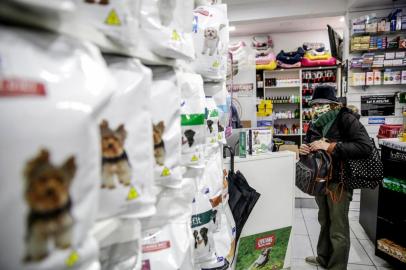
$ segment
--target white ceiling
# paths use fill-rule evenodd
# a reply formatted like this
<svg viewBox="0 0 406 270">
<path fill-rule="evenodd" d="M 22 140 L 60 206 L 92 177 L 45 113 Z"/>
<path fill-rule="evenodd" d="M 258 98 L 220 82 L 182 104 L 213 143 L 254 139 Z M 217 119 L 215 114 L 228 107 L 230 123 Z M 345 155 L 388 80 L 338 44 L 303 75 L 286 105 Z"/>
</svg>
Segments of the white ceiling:
<svg viewBox="0 0 406 270">
<path fill-rule="evenodd" d="M 276 21 L 246 22 L 239 24 L 236 22 L 230 24 L 236 27 L 236 31 L 230 32 L 231 36 L 239 36 L 256 34 L 263 33 L 280 33 L 295 32 L 304 31 L 323 30 L 327 30 L 327 24 L 331 25 L 335 29 L 341 29 L 345 28 L 345 22 L 340 21 L 341 16 L 334 16 L 336 17 L 314 18 L 305 18 Z"/>
</svg>

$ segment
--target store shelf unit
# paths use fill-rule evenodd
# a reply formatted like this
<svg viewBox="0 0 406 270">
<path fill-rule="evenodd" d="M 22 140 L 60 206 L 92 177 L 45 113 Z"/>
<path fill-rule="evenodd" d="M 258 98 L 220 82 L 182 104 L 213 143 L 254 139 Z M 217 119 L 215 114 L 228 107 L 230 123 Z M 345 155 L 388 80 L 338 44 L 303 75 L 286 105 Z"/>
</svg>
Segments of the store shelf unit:
<svg viewBox="0 0 406 270">
<path fill-rule="evenodd" d="M 406 235 L 405 231 L 406 225 L 406 213 L 403 208 L 406 204 L 406 194 L 398 191 L 392 190 L 381 185 L 379 188 L 377 220 L 376 239 L 376 247 L 375 254 L 389 262 L 397 269 L 406 269 Z M 403 149 L 396 149 L 388 143 L 383 142 L 382 149 L 382 160 L 384 164 L 384 173 L 385 177 L 389 177 L 406 180 L 404 169 L 406 165 L 406 143 L 403 143 Z M 400 142 L 393 145 L 402 145 Z"/>
</svg>

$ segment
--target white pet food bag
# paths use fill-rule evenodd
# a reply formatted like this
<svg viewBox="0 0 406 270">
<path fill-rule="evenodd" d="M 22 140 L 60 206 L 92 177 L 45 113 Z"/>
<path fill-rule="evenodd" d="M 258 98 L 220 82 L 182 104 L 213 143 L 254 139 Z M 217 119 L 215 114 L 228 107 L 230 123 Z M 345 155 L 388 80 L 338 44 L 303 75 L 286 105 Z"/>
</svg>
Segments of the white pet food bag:
<svg viewBox="0 0 406 270">
<path fill-rule="evenodd" d="M 148 45 L 154 53 L 163 57 L 172 58 L 177 58 L 186 60 L 190 60 L 194 59 L 194 49 L 191 28 L 193 5 L 193 0 L 142 0 L 141 13 L 141 27 L 143 35 L 146 39 Z"/>
<path fill-rule="evenodd" d="M 0 213 L 7 218 L 3 218 L 0 233 L 1 250 L 0 263 L 3 269 L 66 269 L 87 269 L 97 266 L 97 244 L 89 233 L 97 213 L 100 167 L 100 145 L 96 117 L 109 98 L 114 87 L 114 81 L 98 49 L 92 45 L 68 37 L 46 32 L 7 27 L 1 26 L 0 31 L 1 40 L 0 45 L 0 106 L 2 129 L 0 147 L 3 153 L 0 157 Z"/>
<path fill-rule="evenodd" d="M 220 229 L 221 219 L 221 210 L 222 206 L 223 190 L 225 187 L 225 183 L 223 182 L 223 178 L 222 159 L 219 150 L 217 153 L 209 157 L 206 163 L 206 166 L 204 170 L 203 179 L 202 186 L 203 184 L 203 192 L 208 196 L 213 209 L 213 219 L 215 226 L 215 231 L 218 231 Z"/>
<path fill-rule="evenodd" d="M 205 192 L 199 188 L 194 197 L 192 205 L 192 222 L 191 226 L 194 243 L 193 242 L 194 260 L 195 264 L 199 264 L 207 262 L 212 262 L 217 260 L 216 252 L 215 243 L 213 239 L 213 234 L 215 230 L 213 206 L 212 208 L 209 198 Z M 202 179 L 198 180 L 201 184 Z"/>
<path fill-rule="evenodd" d="M 200 269 L 222 269 L 226 270 L 231 269 L 234 262 L 235 254 L 236 243 L 235 239 L 236 235 L 236 230 L 235 223 L 233 219 L 231 211 L 227 204 L 222 211 L 221 216 L 222 220 L 221 227 L 219 231 L 215 233 L 213 237 L 216 244 L 217 256 L 217 261 L 209 263 L 204 263 L 200 265 Z"/>
<path fill-rule="evenodd" d="M 81 21 L 106 36 L 107 39 L 111 40 L 114 45 L 126 52 L 129 50 L 134 50 L 137 46 L 140 34 L 139 14 L 140 8 L 140 0 L 76 0 L 77 4 L 78 14 Z"/>
<path fill-rule="evenodd" d="M 100 188 L 100 205 L 98 217 L 101 219 L 118 215 L 130 217 L 143 217 L 151 215 L 155 212 L 155 199 L 151 192 L 151 188 L 153 184 L 153 168 L 154 164 L 152 130 L 150 109 L 152 74 L 150 70 L 142 65 L 136 59 L 120 57 L 106 57 L 110 69 L 117 82 L 113 96 L 99 118 L 99 125 L 101 142 L 102 156 L 100 161 L 102 165 L 99 184 Z"/>
<path fill-rule="evenodd" d="M 181 160 L 181 133 L 180 116 L 181 92 L 176 82 L 176 76 L 172 68 L 166 67 L 155 67 L 153 70 L 153 82 L 151 90 L 151 105 L 153 133 L 154 160 L 155 164 L 154 169 L 154 177 L 157 184 L 168 186 L 177 186 L 181 183 L 182 175 L 182 170 L 180 166 Z"/>
<path fill-rule="evenodd" d="M 75 2 L 75 0 L 61 0 L 57 1 L 39 0 L 14 0 L 15 2 L 30 6 L 34 8 L 49 10 L 49 11 L 70 12 L 74 11 L 76 7 Z"/>
<path fill-rule="evenodd" d="M 206 97 L 206 149 L 210 149 L 211 151 L 212 152 L 217 150 L 219 145 L 218 143 L 219 137 L 218 139 L 219 131 L 219 112 L 214 100 L 212 97 Z M 207 150 L 206 153 L 208 152 Z"/>
<path fill-rule="evenodd" d="M 193 68 L 197 73 L 202 75 L 205 81 L 221 81 L 226 79 L 228 38 L 228 31 L 227 8 L 225 4 L 220 4 L 222 5 L 200 6 L 194 10 L 193 27 L 193 37 L 196 53 L 196 59 L 193 63 Z"/>
<path fill-rule="evenodd" d="M 117 227 L 111 234 L 101 241 L 99 258 L 102 270 L 141 270 L 141 222 L 137 219 L 120 219 L 119 225 Z"/>
<path fill-rule="evenodd" d="M 178 72 L 178 82 L 181 89 L 182 100 L 181 101 L 181 116 L 182 136 L 181 140 L 182 146 L 182 164 L 186 166 L 200 167 L 204 167 L 204 147 L 206 135 L 205 120 L 205 99 L 203 85 L 203 81 L 200 75 L 189 73 L 184 73 Z"/>
<path fill-rule="evenodd" d="M 143 229 L 142 235 L 143 239 L 142 244 L 143 270 L 189 270 L 193 268 L 192 253 L 192 242 L 193 242 L 190 224 L 190 218 L 192 214 L 191 202 L 195 188 L 192 179 L 183 179 L 181 189 L 176 189 L 166 188 L 158 196 L 159 200 L 157 204 L 157 214 L 149 218 L 141 220 Z"/>
</svg>

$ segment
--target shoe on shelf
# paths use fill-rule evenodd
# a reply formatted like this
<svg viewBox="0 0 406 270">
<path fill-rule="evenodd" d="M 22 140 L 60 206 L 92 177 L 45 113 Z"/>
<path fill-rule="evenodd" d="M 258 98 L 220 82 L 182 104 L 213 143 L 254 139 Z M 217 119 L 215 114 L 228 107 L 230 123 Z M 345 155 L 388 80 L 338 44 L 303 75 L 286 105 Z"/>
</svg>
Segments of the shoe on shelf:
<svg viewBox="0 0 406 270">
<path fill-rule="evenodd" d="M 306 263 L 307 263 L 314 266 L 320 266 L 320 263 L 318 261 L 316 256 L 310 256 L 305 258 Z"/>
</svg>

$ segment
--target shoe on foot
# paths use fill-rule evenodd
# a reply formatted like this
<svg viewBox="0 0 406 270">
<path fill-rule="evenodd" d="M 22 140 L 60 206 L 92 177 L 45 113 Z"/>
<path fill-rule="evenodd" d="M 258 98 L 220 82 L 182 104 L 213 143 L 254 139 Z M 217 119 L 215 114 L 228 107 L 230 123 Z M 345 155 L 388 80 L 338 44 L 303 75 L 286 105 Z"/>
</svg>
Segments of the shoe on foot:
<svg viewBox="0 0 406 270">
<path fill-rule="evenodd" d="M 310 264 L 314 266 L 320 266 L 320 263 L 318 261 L 316 256 L 310 256 L 305 258 L 306 263 Z"/>
</svg>

